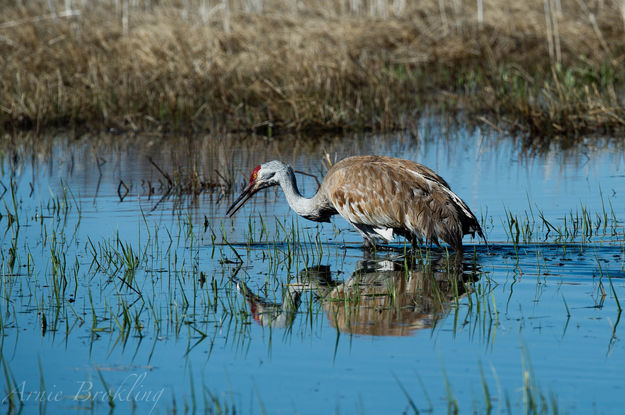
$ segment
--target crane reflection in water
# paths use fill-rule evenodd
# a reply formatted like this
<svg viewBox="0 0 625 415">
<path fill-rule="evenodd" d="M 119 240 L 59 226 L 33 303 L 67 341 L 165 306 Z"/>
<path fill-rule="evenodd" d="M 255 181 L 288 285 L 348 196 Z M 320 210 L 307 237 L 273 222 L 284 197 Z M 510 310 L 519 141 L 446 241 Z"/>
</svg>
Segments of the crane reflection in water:
<svg viewBox="0 0 625 415">
<path fill-rule="evenodd" d="M 303 293 L 312 291 L 314 296 L 320 303 L 331 326 L 342 332 L 378 336 L 403 336 L 413 334 L 416 330 L 432 327 L 451 310 L 456 301 L 472 291 L 472 284 L 479 279 L 479 265 L 472 261 L 468 263 L 458 254 L 442 254 L 430 251 L 433 256 L 424 261 L 409 263 L 401 257 L 375 258 L 366 258 L 358 262 L 353 274 L 343 281 L 333 279 L 330 267 L 326 265 L 305 268 L 299 272 L 296 279 L 285 287 L 281 303 L 272 302 L 255 293 L 243 282 L 233 277 L 239 291 L 248 302 L 253 319 L 262 326 L 290 329 L 297 315 Z"/>
</svg>

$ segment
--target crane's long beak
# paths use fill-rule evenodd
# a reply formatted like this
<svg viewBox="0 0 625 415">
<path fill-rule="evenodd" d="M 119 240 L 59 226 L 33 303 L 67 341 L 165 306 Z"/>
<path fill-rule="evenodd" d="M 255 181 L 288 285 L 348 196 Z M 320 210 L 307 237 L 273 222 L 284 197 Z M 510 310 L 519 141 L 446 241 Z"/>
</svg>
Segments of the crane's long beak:
<svg viewBox="0 0 625 415">
<path fill-rule="evenodd" d="M 240 196 L 236 199 L 226 212 L 226 215 L 230 216 L 230 217 L 234 215 L 245 203 L 248 200 L 259 190 L 260 190 L 258 186 L 255 185 L 258 183 L 250 183 L 243 191 Z"/>
</svg>

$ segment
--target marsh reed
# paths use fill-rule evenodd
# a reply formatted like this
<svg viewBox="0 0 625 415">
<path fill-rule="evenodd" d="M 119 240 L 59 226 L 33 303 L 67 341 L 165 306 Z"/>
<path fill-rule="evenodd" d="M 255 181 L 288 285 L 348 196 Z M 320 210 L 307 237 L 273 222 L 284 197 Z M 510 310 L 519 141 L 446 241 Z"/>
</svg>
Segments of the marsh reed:
<svg viewBox="0 0 625 415">
<path fill-rule="evenodd" d="M 27 129 L 39 132 L 49 128 L 178 131 L 254 132 L 270 135 L 283 132 L 380 131 L 411 128 L 425 107 L 467 115 L 469 120 L 524 132 L 534 137 L 568 136 L 619 131 L 625 126 L 625 112 L 622 90 L 625 43 L 625 3 L 621 1 L 502 0 L 482 1 L 432 0 L 413 2 L 402 0 L 48 0 L 0 1 L 0 125 L 4 130 Z"/>
</svg>

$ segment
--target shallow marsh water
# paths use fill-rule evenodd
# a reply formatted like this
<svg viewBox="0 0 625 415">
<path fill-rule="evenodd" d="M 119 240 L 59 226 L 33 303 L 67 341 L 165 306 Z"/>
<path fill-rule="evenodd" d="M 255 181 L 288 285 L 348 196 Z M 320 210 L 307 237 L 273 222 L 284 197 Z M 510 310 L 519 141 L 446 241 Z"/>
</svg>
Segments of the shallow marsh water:
<svg viewBox="0 0 625 415">
<path fill-rule="evenodd" d="M 488 131 L 443 128 L 435 121 L 427 121 L 416 134 L 325 139 L 318 142 L 291 139 L 273 140 L 232 137 L 162 138 L 145 136 L 31 139 L 3 147 L 1 183 L 8 189 L 0 198 L 2 238 L 2 390 L 4 407 L 31 412 L 108 412 L 235 411 L 241 413 L 341 413 L 454 412 L 507 412 L 555 410 L 562 412 L 617 413 L 623 404 L 625 355 L 620 308 L 625 302 L 625 161 L 622 144 L 591 139 L 570 149 L 551 148 L 541 152 L 520 151 L 519 144 Z M 293 216 L 279 190 L 260 193 L 231 219 L 223 213 L 255 165 L 275 157 L 322 178 L 324 152 L 337 159 L 354 154 L 385 154 L 417 160 L 439 172 L 482 220 L 490 245 L 465 238 L 466 251 L 461 258 L 436 249 L 420 251 L 412 261 L 405 258 L 400 240 L 390 249 L 367 255 L 360 248 L 360 238 L 341 217 L 326 225 L 310 222 Z M 176 187 L 163 199 L 169 182 L 149 158 L 177 184 L 197 176 L 214 187 L 209 192 L 180 196 Z M 317 187 L 312 177 L 297 175 L 304 193 L 311 196 Z"/>
</svg>

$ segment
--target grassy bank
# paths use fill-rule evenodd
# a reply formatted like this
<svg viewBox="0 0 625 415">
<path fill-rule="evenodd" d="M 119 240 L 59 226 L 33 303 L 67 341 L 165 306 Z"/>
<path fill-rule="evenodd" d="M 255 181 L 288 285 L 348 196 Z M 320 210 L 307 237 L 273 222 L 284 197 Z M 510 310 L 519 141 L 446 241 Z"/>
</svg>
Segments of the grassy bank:
<svg viewBox="0 0 625 415">
<path fill-rule="evenodd" d="M 97 128 L 173 130 L 253 131 L 273 134 L 286 131 L 384 130 L 410 128 L 428 103 L 440 109 L 458 111 L 473 120 L 527 133 L 534 137 L 613 133 L 625 128 L 625 105 L 622 92 L 625 43 L 625 3 L 616 1 L 504 0 L 481 1 L 431 0 L 412 2 L 397 0 L 306 1 L 248 0 L 217 1 L 213 0 L 113 0 L 52 0 L 48 1 L 4 2 L 0 25 L 0 124 L 7 132 L 14 129 Z"/>
</svg>

